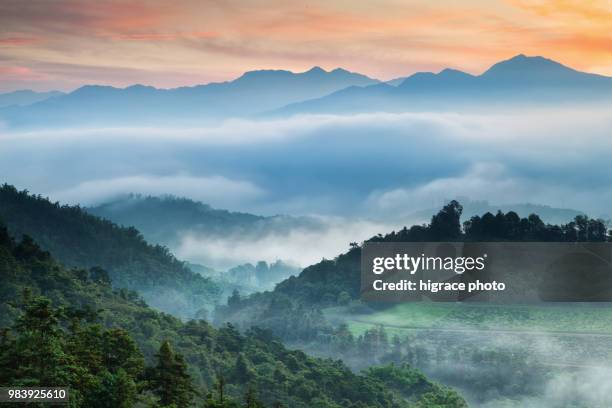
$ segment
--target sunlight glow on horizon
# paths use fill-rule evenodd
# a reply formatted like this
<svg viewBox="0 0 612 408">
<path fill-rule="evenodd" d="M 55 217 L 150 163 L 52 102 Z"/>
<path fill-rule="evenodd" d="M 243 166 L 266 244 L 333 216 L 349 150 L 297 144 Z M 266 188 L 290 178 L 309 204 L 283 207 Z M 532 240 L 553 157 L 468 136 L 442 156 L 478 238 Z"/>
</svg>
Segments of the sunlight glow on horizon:
<svg viewBox="0 0 612 408">
<path fill-rule="evenodd" d="M 541 55 L 582 71 L 612 75 L 612 4 L 604 0 L 579 1 L 575 0 L 470 0 L 458 4 L 449 0 L 437 2 L 386 0 L 377 3 L 341 0 L 286 4 L 268 0 L 224 2 L 185 0 L 175 2 L 118 0 L 103 2 L 77 2 L 73 0 L 60 0 L 53 2 L 8 0 L 0 3 L 0 92 L 28 88 L 38 90 L 71 90 L 85 84 L 104 84 L 123 87 L 138 83 L 164 88 L 231 80 L 250 70 L 263 69 L 284 69 L 300 73 L 316 65 L 328 70 L 339 67 L 383 80 L 406 76 L 419 71 L 437 71 L 448 67 L 479 74 L 495 63 L 518 54 Z"/>
</svg>

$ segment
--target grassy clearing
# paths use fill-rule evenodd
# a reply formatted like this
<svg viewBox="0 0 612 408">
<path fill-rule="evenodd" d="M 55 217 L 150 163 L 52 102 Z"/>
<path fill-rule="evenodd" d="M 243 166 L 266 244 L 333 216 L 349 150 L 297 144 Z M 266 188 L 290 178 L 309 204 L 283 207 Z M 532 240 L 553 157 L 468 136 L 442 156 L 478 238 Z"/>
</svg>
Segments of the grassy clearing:
<svg viewBox="0 0 612 408">
<path fill-rule="evenodd" d="M 349 325 L 354 334 L 360 334 L 372 326 L 383 325 L 388 329 L 389 333 L 410 331 L 424 329 L 453 330 L 482 330 L 532 332 L 557 332 L 603 334 L 612 334 L 612 304 L 566 304 L 502 305 L 479 303 L 404 303 L 383 311 L 367 314 L 343 314 L 341 309 L 331 309 L 327 311 L 328 316 L 337 317 L 341 316 Z"/>
</svg>

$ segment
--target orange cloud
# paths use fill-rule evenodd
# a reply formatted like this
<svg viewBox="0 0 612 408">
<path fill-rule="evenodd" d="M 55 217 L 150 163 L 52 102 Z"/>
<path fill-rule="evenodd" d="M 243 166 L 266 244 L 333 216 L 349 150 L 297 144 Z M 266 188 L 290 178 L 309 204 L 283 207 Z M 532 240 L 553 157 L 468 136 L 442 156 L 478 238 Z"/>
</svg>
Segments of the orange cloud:
<svg viewBox="0 0 612 408">
<path fill-rule="evenodd" d="M 439 70 L 448 66 L 478 74 L 498 60 L 520 53 L 547 56 L 580 69 L 612 74 L 612 46 L 609 32 L 612 25 L 612 4 L 607 0 L 476 0 L 427 2 L 422 0 L 381 0 L 375 3 L 362 0 L 310 0 L 306 3 L 286 2 L 271 0 L 146 0 L 79 1 L 75 0 L 2 0 L 0 4 L 0 60 L 12 66 L 35 67 L 37 72 L 47 73 L 59 84 L 72 87 L 79 81 L 129 85 L 135 78 L 153 85 L 175 86 L 190 85 L 195 81 L 232 79 L 246 70 L 268 68 L 305 70 L 314 65 L 330 68 L 342 67 L 384 79 L 406 75 L 419 70 Z"/>
<path fill-rule="evenodd" d="M 565 16 L 575 18 L 583 18 L 591 21 L 602 22 L 609 25 L 612 20 L 612 7 L 610 2 L 606 0 L 511 0 L 511 4 L 516 6 L 533 12 L 541 16 Z"/>
<path fill-rule="evenodd" d="M 218 34 L 213 32 L 209 32 L 197 31 L 199 32 L 177 33 L 170 34 L 156 33 L 135 33 L 112 35 L 111 38 L 119 40 L 146 41 L 171 41 L 181 39 L 197 39 L 214 38 L 218 36 Z"/>
<path fill-rule="evenodd" d="M 28 67 L 18 66 L 0 66 L 0 75 L 2 75 L 2 80 L 5 81 L 11 80 L 20 81 L 40 81 L 48 79 L 48 76 L 34 71 Z"/>
<path fill-rule="evenodd" d="M 41 42 L 42 40 L 41 38 L 23 37 L 6 37 L 4 38 L 0 38 L 0 46 L 22 46 L 35 44 Z"/>
</svg>

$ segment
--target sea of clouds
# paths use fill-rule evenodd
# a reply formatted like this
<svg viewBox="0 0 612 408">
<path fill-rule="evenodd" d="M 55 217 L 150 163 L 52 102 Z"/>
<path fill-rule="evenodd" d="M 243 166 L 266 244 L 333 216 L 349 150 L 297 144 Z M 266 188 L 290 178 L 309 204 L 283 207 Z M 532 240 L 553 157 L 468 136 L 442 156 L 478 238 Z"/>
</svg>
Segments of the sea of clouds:
<svg viewBox="0 0 612 408">
<path fill-rule="evenodd" d="M 224 242 L 186 235 L 179 253 L 185 255 L 207 252 L 266 254 L 266 248 L 277 248 L 271 258 L 278 252 L 300 264 L 324 257 L 331 257 L 351 242 L 404 225 L 415 211 L 442 206 L 445 200 L 460 196 L 502 204 L 525 202 L 577 209 L 594 216 L 610 214 L 612 194 L 612 110 L 603 108 L 566 107 L 551 109 L 527 109 L 495 114 L 423 113 L 379 113 L 339 116 L 331 115 L 303 115 L 280 119 L 258 120 L 232 120 L 200 128 L 146 128 L 140 127 L 50 130 L 15 133 L 0 130 L 0 173 L 2 181 L 69 204 L 93 205 L 127 193 L 185 196 L 221 208 L 264 214 L 316 215 L 330 218 L 329 228 L 270 236 L 260 242 L 244 241 L 249 248 L 235 249 L 236 240 Z M 312 248 L 312 256 L 304 255 L 304 241 L 321 243 Z"/>
</svg>

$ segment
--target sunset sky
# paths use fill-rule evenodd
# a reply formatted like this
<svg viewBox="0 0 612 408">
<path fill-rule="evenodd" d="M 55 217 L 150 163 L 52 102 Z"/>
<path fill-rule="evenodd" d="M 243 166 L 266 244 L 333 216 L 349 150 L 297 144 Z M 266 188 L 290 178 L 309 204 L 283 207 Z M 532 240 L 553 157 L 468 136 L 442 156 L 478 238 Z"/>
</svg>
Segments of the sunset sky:
<svg viewBox="0 0 612 408">
<path fill-rule="evenodd" d="M 149 1 L 3 0 L 0 4 L 0 92 L 27 88 L 39 90 L 69 90 L 90 83 L 124 86 L 139 83 L 161 87 L 173 87 L 233 79 L 248 70 L 273 68 L 303 71 L 315 65 L 328 69 L 341 67 L 381 79 L 390 79 L 420 71 L 434 71 L 451 67 L 478 74 L 493 63 L 520 53 L 545 56 L 584 71 L 612 75 L 612 2 L 605 0 L 471 0 L 465 1 L 335 0 L 295 2 L 263 0 L 259 1 L 213 0 Z"/>
</svg>

